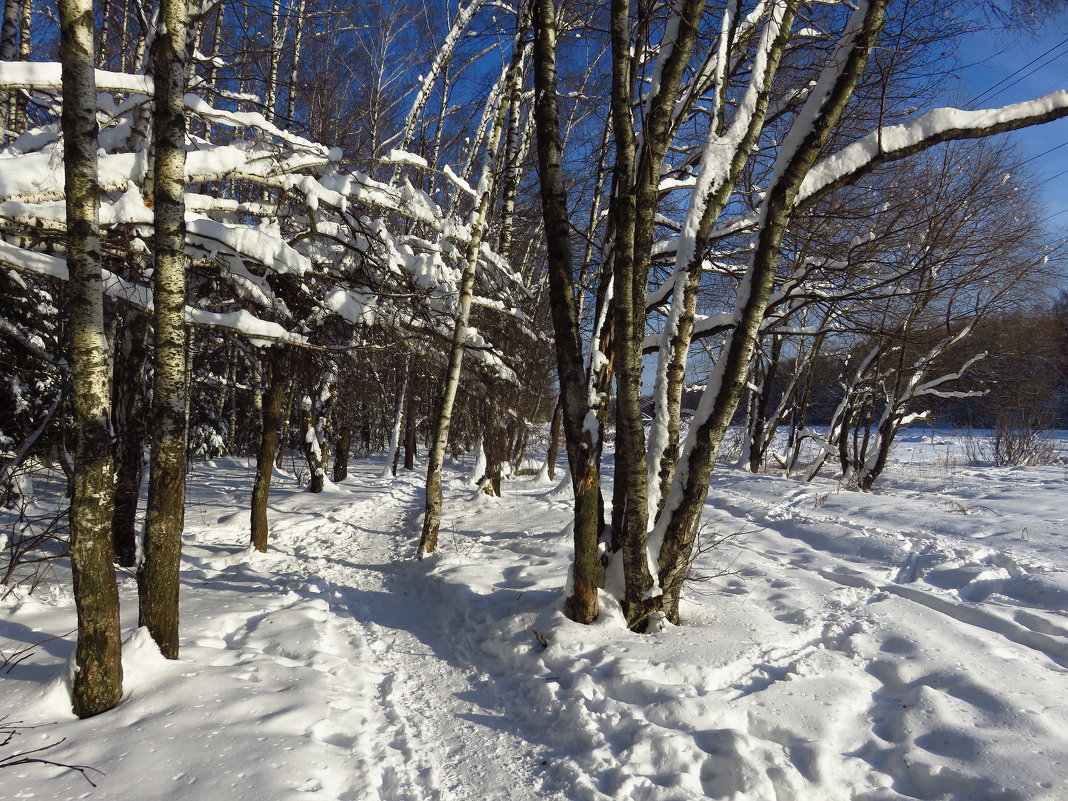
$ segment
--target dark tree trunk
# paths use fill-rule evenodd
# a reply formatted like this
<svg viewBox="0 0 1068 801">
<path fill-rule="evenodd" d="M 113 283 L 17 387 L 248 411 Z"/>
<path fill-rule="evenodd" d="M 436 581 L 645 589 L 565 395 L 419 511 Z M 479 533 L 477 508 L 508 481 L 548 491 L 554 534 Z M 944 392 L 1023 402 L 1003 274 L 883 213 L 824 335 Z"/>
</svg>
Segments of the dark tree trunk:
<svg viewBox="0 0 1068 801">
<path fill-rule="evenodd" d="M 274 347 L 268 362 L 269 372 L 269 386 L 262 406 L 262 423 L 257 458 L 257 468 L 251 503 L 251 544 L 257 551 L 266 552 L 268 545 L 268 531 L 267 508 L 278 438 L 282 404 L 288 382 L 287 367 L 289 360 L 283 347 Z"/>
<path fill-rule="evenodd" d="M 551 311 L 554 329 L 565 433 L 575 499 L 573 592 L 566 602 L 569 615 L 578 622 L 591 623 L 598 615 L 598 587 L 603 584 L 603 570 L 598 553 L 600 485 L 599 464 L 600 442 L 596 431 L 586 424 L 590 412 L 582 347 L 572 276 L 572 255 L 557 95 L 555 10 L 553 0 L 535 0 L 533 5 L 535 84 L 535 117 L 542 206 L 546 237 Z"/>
<path fill-rule="evenodd" d="M 339 423 L 339 427 L 335 452 L 332 478 L 335 483 L 340 482 L 346 479 L 348 474 L 348 463 L 352 440 L 352 429 L 350 425 Z"/>
<path fill-rule="evenodd" d="M 116 343 L 113 388 L 113 419 L 115 434 L 116 480 L 115 512 L 112 521 L 112 538 L 117 563 L 124 567 L 134 567 L 136 563 L 136 537 L 137 509 L 144 470 L 144 444 L 146 433 L 145 419 L 148 403 L 146 388 L 145 366 L 147 361 L 148 316 L 138 311 L 127 311 Z"/>
<path fill-rule="evenodd" d="M 287 437 L 289 433 L 292 411 L 297 390 L 296 383 L 287 381 L 289 391 L 284 393 L 283 407 L 280 416 L 281 423 L 277 445 L 277 451 L 275 455 L 275 466 L 279 469 L 283 469 L 283 463 Z"/>
<path fill-rule="evenodd" d="M 547 459 L 546 458 L 547 475 L 550 480 L 555 480 L 556 463 L 558 458 L 560 437 L 563 418 L 563 407 L 561 401 L 558 399 L 552 418 L 550 426 Z"/>
<path fill-rule="evenodd" d="M 184 185 L 186 116 L 184 100 L 189 64 L 187 40 L 188 9 L 185 0 L 161 0 L 158 28 L 154 44 L 153 73 L 155 90 L 154 145 L 154 239 L 155 263 L 153 281 L 155 313 L 155 349 L 152 412 L 153 430 L 148 504 L 145 531 L 145 558 L 138 575 L 140 611 L 139 624 L 147 627 L 166 659 L 177 659 L 179 648 L 179 571 L 184 517 L 187 423 L 187 377 L 185 315 L 186 293 L 185 218 Z"/>
<path fill-rule="evenodd" d="M 415 466 L 415 460 L 417 453 L 417 440 L 416 419 L 411 398 L 411 392 L 409 392 L 407 401 L 406 422 L 406 431 L 404 455 L 404 466 L 406 470 L 414 470 Z"/>
</svg>

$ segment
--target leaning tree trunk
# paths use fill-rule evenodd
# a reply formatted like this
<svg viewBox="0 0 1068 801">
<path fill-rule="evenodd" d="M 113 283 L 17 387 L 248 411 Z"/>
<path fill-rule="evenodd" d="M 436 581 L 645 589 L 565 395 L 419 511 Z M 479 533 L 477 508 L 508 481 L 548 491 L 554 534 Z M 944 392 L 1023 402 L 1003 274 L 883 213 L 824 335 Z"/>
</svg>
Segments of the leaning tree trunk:
<svg viewBox="0 0 1068 801">
<path fill-rule="evenodd" d="M 735 327 L 728 335 L 707 383 L 687 439 L 687 448 L 674 475 L 668 499 L 656 525 L 655 538 L 662 541 L 658 562 L 665 614 L 674 624 L 679 622 L 680 591 L 688 573 L 715 458 L 741 396 L 773 286 L 781 248 L 802 183 L 841 116 L 864 69 L 882 25 L 887 0 L 871 0 L 853 12 L 849 30 L 832 65 L 827 66 L 828 88 L 825 94 L 811 96 L 799 118 L 805 129 L 785 138 L 791 147 L 780 150 L 774 172 L 775 178 L 762 201 L 759 213 L 761 222 L 746 275 L 735 302 Z"/>
<path fill-rule="evenodd" d="M 479 184 L 479 195 L 466 254 L 466 261 L 460 288 L 457 317 L 455 322 L 444 388 L 438 412 L 433 441 L 428 460 L 424 521 L 418 551 L 420 557 L 436 550 L 442 511 L 441 477 L 455 399 L 459 383 L 466 342 L 478 260 L 484 231 L 495 186 L 494 173 L 498 166 L 497 161 L 499 144 L 502 136 L 506 106 L 501 102 L 488 140 L 482 179 Z M 523 33 L 525 29 L 525 22 L 521 20 L 505 84 L 505 95 L 522 78 Z"/>
<path fill-rule="evenodd" d="M 92 7 L 90 0 L 60 0 L 63 105 L 62 109 L 67 223 L 67 261 L 69 272 L 69 318 L 73 372 L 73 408 L 75 455 L 74 488 L 70 511 L 71 559 L 78 626 L 78 638 L 73 677 L 73 709 L 81 719 L 113 708 L 121 698 L 122 684 L 119 602 L 114 572 L 110 530 L 113 507 L 113 464 L 110 436 L 109 374 L 104 331 L 99 229 L 99 190 L 97 174 L 97 130 Z"/>
<path fill-rule="evenodd" d="M 266 552 L 268 544 L 267 506 L 281 419 L 281 408 L 288 382 L 286 354 L 282 347 L 275 347 L 272 351 L 269 361 L 269 387 L 262 406 L 262 425 L 256 463 L 257 467 L 251 502 L 251 544 L 257 551 Z"/>
<path fill-rule="evenodd" d="M 155 259 L 153 281 L 155 319 L 153 400 L 151 417 L 153 425 L 148 505 L 146 516 L 144 561 L 138 574 L 140 624 L 147 627 L 166 659 L 177 659 L 179 646 L 179 568 L 184 517 L 187 423 L 186 335 L 184 321 L 186 296 L 184 179 L 186 118 L 184 100 L 189 64 L 187 42 L 188 9 L 185 0 L 161 0 L 153 57 L 155 94 L 154 143 L 154 245 Z"/>
</svg>

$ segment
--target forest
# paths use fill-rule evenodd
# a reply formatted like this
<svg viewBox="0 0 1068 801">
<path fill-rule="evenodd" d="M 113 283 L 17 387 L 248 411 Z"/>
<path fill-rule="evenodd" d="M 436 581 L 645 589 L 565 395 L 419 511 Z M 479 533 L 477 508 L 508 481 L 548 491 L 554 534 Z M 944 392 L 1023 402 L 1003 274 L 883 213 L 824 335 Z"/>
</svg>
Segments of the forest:
<svg viewBox="0 0 1068 801">
<path fill-rule="evenodd" d="M 779 488 L 749 492 L 736 522 L 709 522 L 732 507 L 722 481 L 784 481 L 822 508 L 831 491 L 849 493 L 858 520 L 901 486 L 904 453 L 957 428 L 963 460 L 995 470 L 1057 470 L 1068 413 L 1068 243 L 1042 203 L 1032 163 L 1011 132 L 1068 117 L 1068 87 L 1006 106 L 952 90 L 963 44 L 978 28 L 1012 31 L 1011 48 L 1065 13 L 1059 0 L 947 3 L 930 0 L 460 0 L 440 3 L 313 0 L 5 0 L 0 46 L 0 498 L 5 506 L 0 608 L 15 613 L 43 591 L 64 594 L 73 610 L 67 707 L 79 720 L 118 714 L 129 702 L 130 667 L 198 662 L 183 605 L 194 574 L 266 565 L 298 550 L 295 522 L 316 507 L 340 526 L 383 525 L 395 533 L 388 561 L 453 582 L 460 531 L 534 530 L 514 500 L 538 486 L 556 537 L 544 577 L 555 622 L 513 623 L 535 650 L 607 634 L 649 642 L 687 628 L 695 588 L 736 575 L 730 555 L 752 520 L 774 521 Z M 1011 788 L 930 780 L 895 766 L 893 796 L 858 781 L 843 798 L 1037 798 Z M 772 798 L 757 786 L 703 778 L 674 795 L 601 778 L 588 790 L 553 790 L 568 798 Z M 1001 623 L 983 625 L 1064 665 L 1065 607 L 1061 600 L 1041 609 L 1054 617 L 1014 638 Z M 215 481 L 229 500 L 218 511 L 237 561 L 194 557 Z M 391 787 L 381 775 L 363 795 L 308 786 L 326 798 L 447 798 L 431 785 Z M 435 597 L 503 625 L 499 607 L 454 588 Z M 838 798 L 801 767 L 807 785 L 773 783 L 777 798 Z M 978 599 L 971 573 L 951 602 L 1033 597 L 1000 585 Z M 10 675 L 37 645 L 0 646 L 0 673 Z M 1 709 L 0 745 L 24 733 L 20 709 Z M 0 753 L 0 768 L 50 760 L 54 752 Z M 517 549 L 510 574 L 550 551 Z M 74 755 L 58 763 L 91 780 L 93 768 Z M 842 652 L 844 638 L 823 628 L 821 644 Z M 477 525 L 479 503 L 499 511 Z"/>
</svg>

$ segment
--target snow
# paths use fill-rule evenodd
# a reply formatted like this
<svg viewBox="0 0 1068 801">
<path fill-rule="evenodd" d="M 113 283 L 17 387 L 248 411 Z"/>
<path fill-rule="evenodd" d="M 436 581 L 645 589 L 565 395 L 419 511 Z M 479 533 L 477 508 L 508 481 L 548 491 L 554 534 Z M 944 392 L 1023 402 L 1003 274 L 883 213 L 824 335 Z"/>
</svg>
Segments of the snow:
<svg viewBox="0 0 1068 801">
<path fill-rule="evenodd" d="M 57 62 L 38 62 L 0 61 L 0 86 L 37 89 L 59 88 L 61 84 L 61 65 Z M 96 88 L 101 91 L 133 92 L 144 95 L 152 95 L 153 89 L 151 76 L 145 75 L 96 70 L 95 74 Z"/>
<path fill-rule="evenodd" d="M 382 161 L 400 164 L 406 164 L 418 167 L 425 168 L 429 166 L 425 158 L 416 154 L 406 151 L 398 149 L 391 149 Z"/>
<path fill-rule="evenodd" d="M 194 324 L 229 328 L 243 334 L 253 346 L 266 347 L 280 341 L 292 342 L 298 344 L 306 342 L 306 338 L 287 331 L 282 325 L 260 319 L 243 309 L 231 312 L 214 312 L 186 306 L 186 319 Z"/>
<path fill-rule="evenodd" d="M 470 492 L 470 456 L 446 475 L 442 551 L 417 563 L 412 558 L 422 503 L 421 470 L 384 480 L 381 457 L 355 463 L 348 480 L 312 496 L 277 471 L 271 504 L 272 550 L 263 555 L 246 550 L 251 467 L 243 461 L 200 462 L 191 473 L 183 567 L 182 659 L 164 661 L 136 622 L 134 581 L 122 574 L 125 698 L 115 710 L 83 722 L 73 719 L 65 693 L 75 619 L 66 582 L 51 580 L 33 596 L 8 595 L 0 619 L 0 652 L 36 646 L 0 680 L 0 705 L 25 724 L 55 723 L 25 732 L 7 748 L 28 749 L 67 739 L 43 756 L 54 761 L 94 766 L 95 789 L 76 773 L 42 764 L 6 769 L 0 798 L 226 798 L 262 801 L 305 799 L 584 799 L 777 801 L 1056 799 L 1068 798 L 1065 679 L 1068 662 L 1068 561 L 1062 541 L 1068 514 L 1068 480 L 1063 467 L 999 469 L 964 464 L 960 437 L 904 431 L 879 493 L 853 493 L 828 480 L 810 484 L 724 468 L 715 474 L 704 520 L 709 536 L 741 535 L 701 558 L 683 604 L 684 624 L 642 636 L 625 631 L 616 601 L 603 594 L 600 620 L 584 628 L 561 614 L 570 539 L 569 481 L 556 488 L 527 477 L 505 482 L 502 499 Z M 36 480 L 43 508 L 60 481 Z"/>
<path fill-rule="evenodd" d="M 457 188 L 464 193 L 472 197 L 477 197 L 479 196 L 475 189 L 461 176 L 454 172 L 447 163 L 442 169 L 444 176 Z"/>
<path fill-rule="evenodd" d="M 981 130 L 1016 124 L 1026 120 L 1039 118 L 1044 114 L 1063 111 L 1068 105 L 1068 90 L 1057 90 L 1036 99 L 995 108 L 968 110 L 941 108 L 929 111 L 904 124 L 879 128 L 818 162 L 806 176 L 799 194 L 799 200 L 808 197 L 829 185 L 861 170 L 879 158 L 895 159 L 909 154 L 926 141 L 940 141 L 956 133 L 970 129 Z"/>
</svg>

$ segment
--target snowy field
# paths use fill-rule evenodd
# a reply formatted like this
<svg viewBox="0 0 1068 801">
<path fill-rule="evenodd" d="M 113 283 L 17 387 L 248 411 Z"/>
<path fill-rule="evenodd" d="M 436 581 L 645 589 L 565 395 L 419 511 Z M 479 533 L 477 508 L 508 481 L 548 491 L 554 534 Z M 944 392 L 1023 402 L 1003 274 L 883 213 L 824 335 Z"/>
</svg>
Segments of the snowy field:
<svg viewBox="0 0 1068 801">
<path fill-rule="evenodd" d="M 246 462 L 199 463 L 191 476 L 183 582 L 182 659 L 167 663 L 135 628 L 135 582 L 123 577 L 125 698 L 116 710 L 83 722 L 71 717 L 66 687 L 75 621 L 64 567 L 30 597 L 13 593 L 0 606 L 0 715 L 31 725 L 0 750 L 0 758 L 64 740 L 38 757 L 97 769 L 87 774 L 36 763 L 0 770 L 0 798 L 233 801 L 582 799 L 784 801 L 951 799 L 962 801 L 1068 800 L 1068 475 L 1064 467 L 999 469 L 964 465 L 958 439 L 914 433 L 899 442 L 894 463 L 873 495 L 845 491 L 829 480 L 810 484 L 719 469 L 707 507 L 706 539 L 739 534 L 699 560 L 684 609 L 686 624 L 647 635 L 630 634 L 607 596 L 600 621 L 583 628 L 560 613 L 570 544 L 568 489 L 527 477 L 508 482 L 501 500 L 472 493 L 460 465 L 447 484 L 441 555 L 414 562 L 422 474 L 383 481 L 379 461 L 357 463 L 349 480 L 316 496 L 301 491 L 282 473 L 272 497 L 272 553 L 245 553 L 251 472 Z"/>
</svg>

